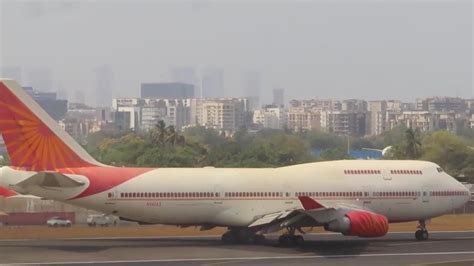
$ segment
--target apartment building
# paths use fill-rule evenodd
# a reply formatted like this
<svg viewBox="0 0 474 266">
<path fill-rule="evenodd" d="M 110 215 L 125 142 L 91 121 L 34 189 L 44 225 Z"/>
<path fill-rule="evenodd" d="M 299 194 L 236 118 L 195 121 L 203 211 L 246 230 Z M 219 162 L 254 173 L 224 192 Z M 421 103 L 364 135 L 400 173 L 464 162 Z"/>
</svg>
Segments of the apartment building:
<svg viewBox="0 0 474 266">
<path fill-rule="evenodd" d="M 279 105 L 280 106 L 272 105 L 268 105 L 260 109 L 254 111 L 253 116 L 253 124 L 259 125 L 260 127 L 264 128 L 283 129 L 287 124 L 287 117 L 288 119 L 287 111 Z"/>
<path fill-rule="evenodd" d="M 359 112 L 339 111 L 321 111 L 321 128 L 326 131 L 332 133 L 342 135 L 362 136 L 366 134 L 367 117 L 366 113 Z"/>
<path fill-rule="evenodd" d="M 221 131 L 230 132 L 234 132 L 246 124 L 246 109 L 245 105 L 246 101 L 238 98 L 221 98 L 217 99 L 202 99 L 194 101 L 193 105 L 195 110 L 190 112 L 196 115 L 196 124 Z"/>
<path fill-rule="evenodd" d="M 320 119 L 321 119 L 321 115 L 319 110 L 305 107 L 291 107 L 288 112 L 287 117 L 287 127 L 294 131 L 314 130 L 318 130 L 321 128 L 321 124 Z"/>
</svg>

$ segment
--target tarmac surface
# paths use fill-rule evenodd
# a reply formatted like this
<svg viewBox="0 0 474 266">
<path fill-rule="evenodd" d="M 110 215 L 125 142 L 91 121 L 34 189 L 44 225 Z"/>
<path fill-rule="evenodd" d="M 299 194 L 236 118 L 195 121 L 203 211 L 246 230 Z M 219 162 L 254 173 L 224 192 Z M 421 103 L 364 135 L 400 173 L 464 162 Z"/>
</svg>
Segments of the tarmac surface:
<svg viewBox="0 0 474 266">
<path fill-rule="evenodd" d="M 306 243 L 301 247 L 280 247 L 277 243 L 277 235 L 267 236 L 267 243 L 260 245 L 225 245 L 220 242 L 220 238 L 215 236 L 183 237 L 68 239 L 54 240 L 0 240 L 0 264 L 31 264 L 60 265 L 64 264 L 87 265 L 93 264 L 106 265 L 273 265 L 396 265 L 432 264 L 437 265 L 474 265 L 474 231 L 450 231 L 446 232 L 430 232 L 430 239 L 426 241 L 415 241 L 413 232 L 390 233 L 384 237 L 373 239 L 365 239 L 353 237 L 346 237 L 339 234 L 313 234 L 305 235 Z"/>
</svg>

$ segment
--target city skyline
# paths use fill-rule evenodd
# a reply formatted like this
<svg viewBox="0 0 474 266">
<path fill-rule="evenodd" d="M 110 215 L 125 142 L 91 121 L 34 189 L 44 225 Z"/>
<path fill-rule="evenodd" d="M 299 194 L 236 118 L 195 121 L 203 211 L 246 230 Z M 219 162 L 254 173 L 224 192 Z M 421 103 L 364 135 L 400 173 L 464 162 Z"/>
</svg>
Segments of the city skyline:
<svg viewBox="0 0 474 266">
<path fill-rule="evenodd" d="M 24 72 L 28 69 L 50 69 L 45 75 L 51 77 L 53 90 L 67 90 L 66 95 L 75 95 L 74 90 L 82 90 L 87 101 L 96 102 L 96 68 L 109 65 L 114 75 L 114 96 L 138 95 L 139 84 L 143 82 L 162 82 L 172 67 L 191 67 L 198 70 L 210 68 L 222 69 L 223 82 L 217 73 L 213 83 L 223 85 L 226 96 L 245 96 L 245 72 L 259 72 L 261 104 L 271 102 L 272 90 L 279 87 L 286 88 L 287 99 L 326 98 L 400 99 L 405 101 L 422 97 L 445 96 L 473 97 L 472 74 L 472 3 L 468 1 L 436 2 L 404 2 L 385 0 L 370 2 L 359 1 L 343 2 L 316 1 L 304 3 L 213 3 L 201 1 L 193 3 L 160 3 L 127 1 L 118 3 L 73 1 L 66 3 L 41 1 L 29 2 L 18 2 L 7 0 L 0 4 L 2 19 L 0 30 L 0 67 L 21 67 Z M 24 74 L 21 79 L 28 81 L 29 77 Z"/>
</svg>

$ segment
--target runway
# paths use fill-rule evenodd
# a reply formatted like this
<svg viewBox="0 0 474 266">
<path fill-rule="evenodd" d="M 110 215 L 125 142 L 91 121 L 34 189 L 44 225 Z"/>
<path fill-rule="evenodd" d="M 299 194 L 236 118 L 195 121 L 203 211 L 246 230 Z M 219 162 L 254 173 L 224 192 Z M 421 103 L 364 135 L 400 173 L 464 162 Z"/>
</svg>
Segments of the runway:
<svg viewBox="0 0 474 266">
<path fill-rule="evenodd" d="M 316 264 L 331 265 L 406 265 L 444 263 L 435 265 L 474 265 L 474 231 L 460 231 L 456 232 L 430 232 L 430 240 L 422 242 L 415 241 L 412 232 L 402 233 L 391 233 L 382 238 L 372 239 L 365 239 L 341 236 L 340 234 L 313 234 L 305 236 L 306 242 L 304 246 L 291 248 L 279 247 L 276 241 L 277 236 L 269 236 L 266 245 L 223 245 L 218 236 L 190 237 L 117 238 L 74 239 L 54 240 L 0 240 L 0 264 L 54 264 L 58 265 L 65 264 L 87 265 L 100 263 L 100 265 L 247 265 L 312 265 Z"/>
</svg>

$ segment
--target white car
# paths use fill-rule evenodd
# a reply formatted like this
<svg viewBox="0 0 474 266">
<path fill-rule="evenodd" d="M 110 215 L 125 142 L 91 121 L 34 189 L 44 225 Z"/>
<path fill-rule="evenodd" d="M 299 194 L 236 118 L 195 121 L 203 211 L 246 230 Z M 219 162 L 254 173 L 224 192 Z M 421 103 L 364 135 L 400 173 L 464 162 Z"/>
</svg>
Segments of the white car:
<svg viewBox="0 0 474 266">
<path fill-rule="evenodd" d="M 48 227 L 70 227 L 72 224 L 73 223 L 69 220 L 64 218 L 58 217 L 53 217 L 49 219 L 48 218 L 47 223 Z"/>
<path fill-rule="evenodd" d="M 106 227 L 110 225 L 116 225 L 117 221 L 117 218 L 111 215 L 99 214 L 101 215 L 89 215 L 87 219 L 87 224 L 90 226 L 104 226 Z"/>
</svg>

